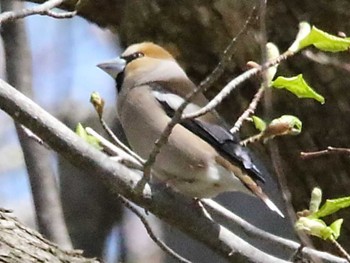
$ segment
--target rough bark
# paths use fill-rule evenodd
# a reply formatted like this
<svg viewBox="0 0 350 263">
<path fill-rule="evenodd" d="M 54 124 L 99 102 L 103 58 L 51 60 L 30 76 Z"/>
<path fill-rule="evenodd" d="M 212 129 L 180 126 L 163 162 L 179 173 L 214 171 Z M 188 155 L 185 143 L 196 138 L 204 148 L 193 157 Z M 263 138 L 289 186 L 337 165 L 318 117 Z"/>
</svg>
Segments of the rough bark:
<svg viewBox="0 0 350 263">
<path fill-rule="evenodd" d="M 52 263 L 59 262 L 71 262 L 77 263 L 81 262 L 88 263 L 98 263 L 98 261 L 94 259 L 85 258 L 81 256 L 82 251 L 64 250 L 47 240 L 39 233 L 30 229 L 19 222 L 12 216 L 4 211 L 0 211 L 0 262 L 7 262 L 15 263 L 24 262 L 48 262 Z"/>
</svg>

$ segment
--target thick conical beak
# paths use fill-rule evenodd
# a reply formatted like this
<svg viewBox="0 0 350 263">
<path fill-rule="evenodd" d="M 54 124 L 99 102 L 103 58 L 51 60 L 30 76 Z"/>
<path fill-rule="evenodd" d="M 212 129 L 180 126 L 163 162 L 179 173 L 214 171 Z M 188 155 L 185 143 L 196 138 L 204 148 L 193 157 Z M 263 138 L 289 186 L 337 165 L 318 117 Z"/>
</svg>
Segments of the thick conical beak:
<svg viewBox="0 0 350 263">
<path fill-rule="evenodd" d="M 108 61 L 98 64 L 97 67 L 98 67 L 107 73 L 115 79 L 119 73 L 123 71 L 126 65 L 126 60 L 123 59 L 119 57 L 118 58 Z"/>
</svg>

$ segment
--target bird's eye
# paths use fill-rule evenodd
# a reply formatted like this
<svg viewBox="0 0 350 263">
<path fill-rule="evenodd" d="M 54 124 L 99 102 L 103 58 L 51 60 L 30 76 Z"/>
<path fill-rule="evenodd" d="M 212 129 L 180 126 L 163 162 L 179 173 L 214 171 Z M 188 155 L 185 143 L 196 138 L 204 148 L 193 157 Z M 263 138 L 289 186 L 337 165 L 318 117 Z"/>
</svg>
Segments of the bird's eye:
<svg viewBox="0 0 350 263">
<path fill-rule="evenodd" d="M 136 59 L 144 56 L 144 53 L 140 52 L 136 52 L 129 55 L 121 57 L 126 60 L 127 63 L 129 63 L 134 60 Z"/>
</svg>

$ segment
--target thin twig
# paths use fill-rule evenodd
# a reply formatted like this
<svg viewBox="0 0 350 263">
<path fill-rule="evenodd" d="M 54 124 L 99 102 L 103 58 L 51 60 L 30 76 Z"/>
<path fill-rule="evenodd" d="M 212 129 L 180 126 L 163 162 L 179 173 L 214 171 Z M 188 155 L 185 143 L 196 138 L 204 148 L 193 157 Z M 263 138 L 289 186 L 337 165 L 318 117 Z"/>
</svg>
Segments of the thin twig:
<svg viewBox="0 0 350 263">
<path fill-rule="evenodd" d="M 203 90 L 201 91 L 206 91 L 208 88 L 212 86 L 214 82 L 218 80 L 231 60 L 235 50 L 234 48 L 237 40 L 246 30 L 248 26 L 252 21 L 256 10 L 256 6 L 254 6 L 249 16 L 241 29 L 231 41 L 224 51 L 222 57 L 222 58 L 218 64 L 215 68 L 199 85 L 199 87 Z"/>
<path fill-rule="evenodd" d="M 51 149 L 43 142 L 44 141 L 40 138 L 29 129 L 22 125 L 20 125 L 23 131 L 26 135 L 29 138 L 35 141 L 39 144 L 43 146 L 48 149 Z"/>
<path fill-rule="evenodd" d="M 85 129 L 88 134 L 93 136 L 98 139 L 102 146 L 106 149 L 112 154 L 121 158 L 117 160 L 129 167 L 136 169 L 141 170 L 143 169 L 143 165 L 139 160 L 139 159 L 143 160 L 139 156 L 138 159 L 134 157 L 137 154 L 130 155 L 129 152 L 130 150 L 127 152 L 113 144 L 104 138 L 91 128 L 90 127 L 86 127 L 86 129 Z"/>
<path fill-rule="evenodd" d="M 327 149 L 318 151 L 310 152 L 301 152 L 300 154 L 302 159 L 305 159 L 319 157 L 325 155 L 337 154 L 350 155 L 350 149 L 348 148 L 340 148 L 329 146 L 328 145 Z"/>
<path fill-rule="evenodd" d="M 51 10 L 47 10 L 45 11 L 44 11 L 43 15 L 45 15 L 58 19 L 62 19 L 71 18 L 75 16 L 76 14 L 77 16 L 77 12 L 76 10 L 71 12 L 56 12 Z"/>
<path fill-rule="evenodd" d="M 35 6 L 31 8 L 26 8 L 16 11 L 10 11 L 4 12 L 0 14 L 0 24 L 29 16 L 37 14 L 46 15 L 48 11 L 60 5 L 67 0 L 48 0 L 42 4 Z"/>
<path fill-rule="evenodd" d="M 224 223 L 227 224 L 233 224 L 235 227 L 239 226 L 242 231 L 247 235 L 268 243 L 274 246 L 278 245 L 284 252 L 289 253 L 293 252 L 297 249 L 298 245 L 296 242 L 274 235 L 259 228 L 246 221 L 231 211 L 224 207 L 219 204 L 213 200 L 209 199 L 201 199 L 201 201 L 206 207 L 210 209 L 211 213 L 218 215 L 226 219 Z"/>
<path fill-rule="evenodd" d="M 186 96 L 184 102 L 180 106 L 175 112 L 173 117 L 163 132 L 160 137 L 156 142 L 147 160 L 144 165 L 144 175 L 145 179 L 150 178 L 151 168 L 155 161 L 163 145 L 166 144 L 171 133 L 173 128 L 183 119 L 190 118 L 195 118 L 201 116 L 214 109 L 222 100 L 228 96 L 233 89 L 246 80 L 257 74 L 262 71 L 278 64 L 282 61 L 295 54 L 289 50 L 282 54 L 278 57 L 266 63 L 255 68 L 253 68 L 243 73 L 234 79 L 224 87 L 224 89 L 205 106 L 198 111 L 194 113 L 188 114 L 182 116 L 183 111 L 193 98 L 202 91 L 202 87 L 198 87 Z"/>
<path fill-rule="evenodd" d="M 350 256 L 348 252 L 343 248 L 344 247 L 339 244 L 341 243 L 339 243 L 334 239 L 331 240 L 332 243 L 344 258 L 346 258 L 346 260 L 350 263 Z"/>
<path fill-rule="evenodd" d="M 344 70 L 348 72 L 350 72 L 350 63 L 347 63 L 343 61 L 341 61 L 337 58 L 336 57 L 332 57 L 323 52 L 316 53 L 310 50 L 306 50 L 302 52 L 302 55 L 311 60 L 320 64 L 324 65 L 328 65 L 333 66 L 339 69 Z"/>
<path fill-rule="evenodd" d="M 234 133 L 238 132 L 244 121 L 249 118 L 249 116 L 255 112 L 256 108 L 264 93 L 265 88 L 263 87 L 265 86 L 261 86 L 258 91 L 254 96 L 253 100 L 251 102 L 248 107 L 238 119 L 235 123 L 230 132 L 234 134 Z"/>
<path fill-rule="evenodd" d="M 255 75 L 269 68 L 278 64 L 282 61 L 295 54 L 293 52 L 289 50 L 282 54 L 278 57 L 261 65 L 250 69 L 246 71 L 229 82 L 210 102 L 199 110 L 195 112 L 187 114 L 182 116 L 183 119 L 190 119 L 199 117 L 211 111 L 219 105 L 238 85 L 249 79 Z"/>
<path fill-rule="evenodd" d="M 190 93 L 185 99 L 185 100 L 175 112 L 173 117 L 164 130 L 161 135 L 157 140 L 147 160 L 144 164 L 144 176 L 146 179 L 150 178 L 151 169 L 156 159 L 156 158 L 160 151 L 162 146 L 166 144 L 172 131 L 176 124 L 178 124 L 181 119 L 181 116 L 185 108 L 189 103 L 191 98 L 201 91 L 199 90 L 201 89 L 196 89 L 196 90 Z"/>
<path fill-rule="evenodd" d="M 160 151 L 162 146 L 166 144 L 171 133 L 176 124 L 180 122 L 183 111 L 193 98 L 198 94 L 209 88 L 223 72 L 220 72 L 224 69 L 230 60 L 233 54 L 234 43 L 236 42 L 238 36 L 242 34 L 253 16 L 255 10 L 255 6 L 252 12 L 241 30 L 236 37 L 233 38 L 225 50 L 222 59 L 217 66 L 209 76 L 204 80 L 200 84 L 197 88 L 187 95 L 184 101 L 180 106 L 175 112 L 173 117 L 156 142 L 147 160 L 144 165 L 144 175 L 145 179 L 150 178 L 151 169 Z"/>
<path fill-rule="evenodd" d="M 134 152 L 127 146 L 119 140 L 119 139 L 113 132 L 109 127 L 105 121 L 104 121 L 103 117 L 99 115 L 99 120 L 103 128 L 113 141 L 115 144 L 125 152 L 137 160 L 137 162 L 141 164 L 142 166 L 145 162 L 145 160 L 143 159 L 138 155 Z"/>
<path fill-rule="evenodd" d="M 169 247 L 161 240 L 156 236 L 151 227 L 145 216 L 127 199 L 124 197 L 118 194 L 118 198 L 125 206 L 127 208 L 131 211 L 140 219 L 144 226 L 149 236 L 159 247 L 162 250 L 176 260 L 183 263 L 190 263 L 192 262 L 182 257 Z"/>
<path fill-rule="evenodd" d="M 290 261 L 293 262 L 303 262 L 304 256 L 302 252 L 305 247 L 303 244 L 300 244 L 300 245 L 293 255 L 290 257 Z"/>
</svg>

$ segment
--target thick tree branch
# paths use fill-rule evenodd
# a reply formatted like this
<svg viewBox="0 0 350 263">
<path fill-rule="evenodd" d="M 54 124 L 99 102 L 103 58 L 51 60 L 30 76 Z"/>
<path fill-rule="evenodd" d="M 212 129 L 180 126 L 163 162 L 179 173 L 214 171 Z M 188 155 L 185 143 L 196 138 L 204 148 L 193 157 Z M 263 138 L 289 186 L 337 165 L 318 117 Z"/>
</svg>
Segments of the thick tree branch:
<svg viewBox="0 0 350 263">
<path fill-rule="evenodd" d="M 134 171 L 112 161 L 105 155 L 92 147 L 80 138 L 64 125 L 20 93 L 3 81 L 0 80 L 0 107 L 10 115 L 17 121 L 28 127 L 46 142 L 55 150 L 73 163 L 78 167 L 92 171 L 101 179 L 101 182 L 107 183 L 111 190 L 120 194 L 131 200 L 137 204 L 147 209 L 168 223 L 177 227 L 194 238 L 198 239 L 231 262 L 236 262 L 237 258 L 243 259 L 248 261 L 265 262 L 284 262 L 284 261 L 266 254 L 255 248 L 225 228 L 203 216 L 198 211 L 193 210 L 191 201 L 173 193 L 155 188 L 151 185 L 146 185 L 142 195 L 136 194 L 135 190 L 137 183 L 141 178 L 141 173 L 138 171 Z"/>
<path fill-rule="evenodd" d="M 0 107 L 17 121 L 29 128 L 45 141 L 49 146 L 78 167 L 89 170 L 95 173 L 96 177 L 100 178 L 102 183 L 107 183 L 112 192 L 117 192 L 153 213 L 166 222 L 178 228 L 192 237 L 204 243 L 214 251 L 220 254 L 230 262 L 236 262 L 238 258 L 250 262 L 285 262 L 284 260 L 278 259 L 255 248 L 231 232 L 226 228 L 212 221 L 203 215 L 200 210 L 194 210 L 191 201 L 182 196 L 165 189 L 159 189 L 151 184 L 147 184 L 141 195 L 135 191 L 138 181 L 141 180 L 141 172 L 139 171 L 128 169 L 124 166 L 112 161 L 104 154 L 89 145 L 75 134 L 63 124 L 5 82 L 0 79 Z"/>
<path fill-rule="evenodd" d="M 0 262 L 53 262 L 98 263 L 99 261 L 92 259 L 84 258 L 81 251 L 68 251 L 60 249 L 58 246 L 45 239 L 37 232 L 23 225 L 14 218 L 5 212 L 0 210 Z"/>
</svg>

